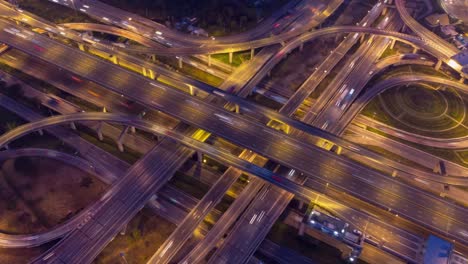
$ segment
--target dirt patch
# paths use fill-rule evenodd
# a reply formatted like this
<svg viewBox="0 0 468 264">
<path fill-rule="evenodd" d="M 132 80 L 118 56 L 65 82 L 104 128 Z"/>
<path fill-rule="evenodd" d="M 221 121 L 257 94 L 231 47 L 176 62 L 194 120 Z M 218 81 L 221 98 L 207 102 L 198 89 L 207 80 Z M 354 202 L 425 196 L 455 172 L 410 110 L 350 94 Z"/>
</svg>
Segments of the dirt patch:
<svg viewBox="0 0 468 264">
<path fill-rule="evenodd" d="M 124 235 L 117 235 L 113 241 L 108 245 L 94 261 L 95 264 L 104 264 L 125 263 L 124 259 L 129 263 L 146 263 L 169 236 L 175 228 L 175 225 L 152 213 L 151 213 L 149 209 L 143 209 L 128 224 Z"/>
<path fill-rule="evenodd" d="M 40 158 L 20 158 L 12 160 L 6 160 L 1 164 L 0 179 L 0 231 L 16 234 L 25 234 L 42 231 L 63 222 L 94 201 L 105 192 L 106 185 L 96 178 L 78 169 L 50 159 Z"/>
</svg>

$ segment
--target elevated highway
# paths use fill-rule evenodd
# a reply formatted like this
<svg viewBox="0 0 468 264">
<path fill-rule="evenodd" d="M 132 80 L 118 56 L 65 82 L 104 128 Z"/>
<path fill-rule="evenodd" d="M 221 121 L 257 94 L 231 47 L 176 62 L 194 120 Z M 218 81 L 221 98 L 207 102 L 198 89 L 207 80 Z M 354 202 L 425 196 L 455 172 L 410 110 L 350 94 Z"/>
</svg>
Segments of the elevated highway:
<svg viewBox="0 0 468 264">
<path fill-rule="evenodd" d="M 195 148 L 198 144 L 198 150 L 202 151 L 218 158 L 219 151 L 201 142 L 188 138 L 182 136 L 169 130 L 161 130 L 153 124 L 134 117 L 121 116 L 113 114 L 97 113 L 80 113 L 71 115 L 54 117 L 25 125 L 1 137 L 0 138 L 0 142 L 2 145 L 20 136 L 41 128 L 65 122 L 66 123 L 74 121 L 88 121 L 92 120 L 96 121 L 101 120 L 113 122 L 131 122 L 130 124 L 142 129 L 155 133 L 161 133 L 174 139 L 183 140 L 184 144 L 188 144 L 185 140 L 189 140 L 190 146 Z M 296 187 L 300 190 L 307 189 L 307 187 L 298 186 L 286 179 L 279 182 L 273 178 L 273 173 L 268 171 L 264 179 L 265 179 L 279 186 L 304 198 L 311 198 L 309 197 L 304 197 L 304 194 L 298 193 Z M 260 172 L 265 173 L 265 169 L 262 169 L 251 164 L 248 161 L 242 160 L 236 157 L 230 157 L 236 159 L 244 165 L 241 166 L 237 165 L 237 168 L 244 170 L 251 173 L 256 173 Z M 231 163 L 227 162 L 229 165 L 233 165 Z M 221 161 L 225 162 L 228 160 L 223 160 Z M 203 149 L 199 148 L 201 145 Z M 209 151 L 206 149 L 212 149 Z"/>
</svg>

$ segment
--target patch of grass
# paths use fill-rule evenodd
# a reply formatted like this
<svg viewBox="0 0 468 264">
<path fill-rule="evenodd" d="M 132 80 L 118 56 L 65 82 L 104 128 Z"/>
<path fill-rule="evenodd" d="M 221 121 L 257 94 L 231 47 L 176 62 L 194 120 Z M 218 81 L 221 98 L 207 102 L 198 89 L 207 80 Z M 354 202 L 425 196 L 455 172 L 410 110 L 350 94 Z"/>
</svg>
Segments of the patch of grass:
<svg viewBox="0 0 468 264">
<path fill-rule="evenodd" d="M 132 150 L 125 146 L 124 147 L 124 152 L 120 152 L 117 147 L 117 143 L 113 140 L 105 136 L 102 141 L 98 140 L 96 132 L 84 126 L 77 124 L 77 130 L 76 132 L 79 136 L 88 141 L 92 144 L 97 146 L 104 150 L 121 159 L 131 164 L 135 163 L 138 159 L 142 157 L 142 154 Z"/>
<path fill-rule="evenodd" d="M 229 54 L 225 53 L 221 54 L 214 54 L 210 56 L 214 59 L 216 59 L 224 63 L 229 65 L 230 64 L 235 67 L 237 67 L 241 65 L 243 63 L 250 60 L 250 51 L 244 51 L 240 52 L 237 52 L 233 53 L 232 65 L 229 61 Z"/>
<path fill-rule="evenodd" d="M 163 63 L 169 65 L 172 69 L 173 70 L 186 74 L 198 80 L 211 85 L 214 86 L 219 86 L 223 81 L 222 79 L 218 77 L 197 68 L 191 65 L 184 63 L 182 68 L 180 69 L 178 66 L 178 62 L 176 58 L 168 57 L 159 57 L 158 60 Z"/>
<path fill-rule="evenodd" d="M 387 47 L 387 48 L 382 54 L 380 58 L 380 60 L 385 58 L 388 57 L 398 54 L 398 52 L 395 48 L 391 49 L 389 48 L 391 47 Z"/>
</svg>

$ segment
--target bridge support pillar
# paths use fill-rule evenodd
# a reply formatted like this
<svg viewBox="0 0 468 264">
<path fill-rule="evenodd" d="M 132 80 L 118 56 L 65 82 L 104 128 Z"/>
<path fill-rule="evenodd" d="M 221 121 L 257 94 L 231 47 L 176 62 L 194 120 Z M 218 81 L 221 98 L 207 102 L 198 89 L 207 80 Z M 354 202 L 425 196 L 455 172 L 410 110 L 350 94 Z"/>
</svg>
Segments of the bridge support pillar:
<svg viewBox="0 0 468 264">
<path fill-rule="evenodd" d="M 250 51 L 250 59 L 251 61 L 254 57 L 255 53 L 255 49 L 252 48 Z"/>
<path fill-rule="evenodd" d="M 131 126 L 130 129 L 131 133 L 134 133 L 132 134 L 136 133 L 136 128 L 133 126 Z"/>
<path fill-rule="evenodd" d="M 42 129 L 40 129 L 37 131 L 40 136 L 44 136 L 42 135 L 44 134 Z"/>
<path fill-rule="evenodd" d="M 233 60 L 233 52 L 229 52 L 229 63 L 232 64 Z"/>
<path fill-rule="evenodd" d="M 183 66 L 183 61 L 181 56 L 179 56 L 178 61 L 178 65 L 181 70 Z"/>
<path fill-rule="evenodd" d="M 298 235 L 301 236 L 305 235 L 304 234 L 305 226 L 305 224 L 301 221 L 299 225 Z"/>
<path fill-rule="evenodd" d="M 398 171 L 397 170 L 393 170 L 392 173 L 391 177 L 392 176 L 393 177 L 397 177 L 398 175 Z"/>
<path fill-rule="evenodd" d="M 54 37 L 53 33 L 49 32 L 48 31 L 48 36 L 49 38 L 53 38 Z"/>
<path fill-rule="evenodd" d="M 285 46 L 285 42 L 283 40 L 280 44 L 282 44 L 280 45 L 284 47 Z"/>
<path fill-rule="evenodd" d="M 335 144 L 334 144 L 331 149 L 331 151 L 337 154 L 338 155 L 340 155 L 342 151 L 342 147 Z"/>
<path fill-rule="evenodd" d="M 76 130 L 77 130 L 76 126 L 74 122 L 71 122 L 70 125 L 71 129 Z"/>
<path fill-rule="evenodd" d="M 459 81 L 460 83 L 464 83 L 465 81 L 465 77 L 461 77 Z"/>
<path fill-rule="evenodd" d="M 208 66 L 211 67 L 212 63 L 212 61 L 211 54 L 208 54 Z"/>
<path fill-rule="evenodd" d="M 86 51 L 87 49 L 86 45 L 82 43 L 78 43 L 78 46 L 81 51 Z"/>
<path fill-rule="evenodd" d="M 111 55 L 111 60 L 114 64 L 118 64 L 118 57 L 115 55 Z"/>
<path fill-rule="evenodd" d="M 271 71 L 268 71 L 267 76 L 270 77 L 271 77 Z"/>
<path fill-rule="evenodd" d="M 360 43 L 362 44 L 365 40 L 365 36 L 363 33 L 360 38 Z"/>
<path fill-rule="evenodd" d="M 388 13 L 388 9 L 386 6 L 382 11 L 382 15 L 384 15 L 384 16 Z"/>
<path fill-rule="evenodd" d="M 146 77 L 148 77 L 152 79 L 155 79 L 155 75 L 153 70 L 145 68 L 146 67 L 142 67 L 142 74 Z"/>
<path fill-rule="evenodd" d="M 123 152 L 124 150 L 123 141 L 126 134 L 129 128 L 127 125 L 122 131 L 119 136 L 117 142 L 117 146 L 119 150 L 119 151 Z"/>
<path fill-rule="evenodd" d="M 156 62 L 156 55 L 154 54 L 151 55 L 151 60 L 154 62 Z"/>
<path fill-rule="evenodd" d="M 419 48 L 415 47 L 413 47 L 413 53 L 417 53 L 419 50 Z"/>
<path fill-rule="evenodd" d="M 392 49 L 393 51 L 396 42 L 395 38 L 394 40 L 393 38 L 390 45 L 390 49 Z"/>
<path fill-rule="evenodd" d="M 435 67 L 435 70 L 439 70 L 442 65 L 442 60 L 439 59 L 435 65 L 434 69 Z"/>
<path fill-rule="evenodd" d="M 301 43 L 299 47 L 299 51 L 302 52 L 304 47 L 304 43 Z"/>
<path fill-rule="evenodd" d="M 235 104 L 235 108 L 234 106 L 235 109 L 235 113 L 239 114 L 240 112 L 240 108 L 238 104 Z"/>
<path fill-rule="evenodd" d="M 203 154 L 203 153 L 198 151 L 197 154 L 197 161 L 201 163 L 204 163 Z"/>
<path fill-rule="evenodd" d="M 406 24 L 403 24 L 401 32 L 404 33 L 407 29 Z"/>
<path fill-rule="evenodd" d="M 447 174 L 445 163 L 443 160 L 439 160 L 435 165 L 433 169 L 433 172 L 441 175 L 446 176 Z"/>
<path fill-rule="evenodd" d="M 9 150 L 9 145 L 7 144 L 5 144 L 4 147 L 5 150 Z"/>
<path fill-rule="evenodd" d="M 98 140 L 99 139 L 101 142 L 103 139 L 103 135 L 102 130 L 103 122 L 99 122 L 97 129 Z"/>
<path fill-rule="evenodd" d="M 196 90 L 192 85 L 188 85 L 189 89 L 189 94 L 193 96 L 197 95 L 196 94 Z"/>
</svg>

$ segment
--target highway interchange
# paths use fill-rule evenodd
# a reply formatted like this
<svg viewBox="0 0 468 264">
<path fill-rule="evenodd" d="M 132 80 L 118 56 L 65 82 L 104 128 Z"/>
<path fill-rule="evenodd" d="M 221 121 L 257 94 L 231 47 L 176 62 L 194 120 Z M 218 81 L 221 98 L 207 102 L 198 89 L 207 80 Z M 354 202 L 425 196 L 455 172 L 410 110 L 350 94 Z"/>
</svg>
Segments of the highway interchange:
<svg viewBox="0 0 468 264">
<path fill-rule="evenodd" d="M 263 31 L 282 16 L 274 16 L 249 33 L 214 40 L 195 37 L 181 38 L 179 33 L 132 15 L 132 26 L 125 30 L 94 24 L 63 25 L 71 29 L 63 34 L 82 45 L 81 49 L 65 45 L 52 38 L 32 32 L 26 27 L 7 20 L 0 20 L 0 41 L 15 49 L 8 53 L 15 58 L 6 63 L 44 77 L 53 75 L 54 67 L 94 83 L 97 90 L 69 91 L 86 100 L 90 92 L 109 96 L 89 99 L 95 104 L 119 111 L 115 102 L 122 99 L 136 101 L 150 111 L 161 111 L 180 121 L 159 125 L 152 114 L 141 119 L 120 114 L 92 113 L 71 114 L 69 110 L 56 108 L 62 115 L 30 123 L 0 137 L 2 147 L 21 136 L 59 124 L 74 122 L 124 123 L 127 131 L 131 126 L 156 134 L 162 139 L 155 145 L 147 147 L 148 152 L 127 170 L 114 171 L 113 185 L 103 197 L 64 225 L 44 234 L 35 234 L 31 237 L 0 237 L 3 246 L 19 247 L 37 245 L 59 237 L 65 237 L 33 262 L 38 263 L 90 263 L 148 201 L 194 153 L 203 153 L 231 167 L 214 182 L 210 190 L 190 211 L 173 233 L 152 257 L 149 263 L 170 263 L 203 220 L 243 171 L 255 176 L 227 211 L 219 218 L 218 222 L 189 254 L 177 257 L 183 263 L 198 263 L 220 239 L 224 241 L 211 258 L 209 263 L 243 263 L 249 260 L 273 224 L 294 196 L 302 200 L 319 202 L 320 194 L 347 209 L 340 214 L 360 228 L 366 223 L 358 218 L 370 218 L 355 209 L 372 207 L 382 217 L 389 217 L 387 212 L 421 227 L 453 240 L 460 249 L 466 249 L 468 239 L 461 235 L 468 229 L 464 220 L 467 215 L 465 194 L 454 191 L 447 193 L 456 203 L 438 196 L 440 185 L 468 186 L 467 170 L 449 164 L 457 173 L 446 176 L 422 170 L 394 161 L 342 138 L 344 132 L 370 100 L 387 89 L 403 84 L 418 83 L 442 83 L 466 94 L 468 86 L 464 83 L 421 74 L 395 77 L 363 90 L 374 75 L 392 65 L 410 64 L 433 65 L 439 61 L 447 63 L 457 50 L 430 32 L 420 29 L 421 25 L 409 17 L 402 1 L 394 1 L 397 8 L 381 15 L 387 3 L 377 2 L 358 26 L 339 26 L 310 30 L 328 17 L 325 13 L 336 10 L 342 1 L 332 1 L 329 7 L 318 14 L 305 12 L 295 20 L 302 27 L 285 26 L 282 33 L 262 39 Z M 278 112 L 246 100 L 258 83 L 290 52 L 308 42 L 326 34 L 350 33 Z M 170 56 L 205 55 L 202 60 L 211 61 L 210 54 L 256 49 L 266 47 L 236 72 L 244 78 L 230 78 L 228 73 L 216 74 L 227 79 L 219 88 L 201 82 L 133 57 L 135 53 Z M 110 32 L 136 40 L 148 47 L 119 49 L 83 44 L 82 35 L 72 30 L 87 30 Z M 336 65 L 344 59 L 349 66 L 335 77 L 326 90 L 300 121 L 292 117 L 301 104 Z M 395 240 L 381 249 L 414 263 L 416 259 L 402 244 L 407 232 L 399 226 L 385 226 L 374 218 L 376 227 L 391 229 Z M 435 59 L 410 55 L 389 57 L 385 63 L 377 60 L 395 39 L 430 53 Z M 0 4 L 5 16 L 21 20 L 22 15 L 29 18 L 24 23 L 54 33 L 58 32 L 56 26 L 8 5 Z M 429 138 L 420 138 L 410 133 L 404 139 L 422 144 L 464 149 L 465 140 L 460 139 L 446 143 Z M 239 157 L 203 142 L 213 136 L 225 139 L 244 149 Z M 171 48 L 162 46 L 145 36 L 147 29 L 156 30 L 167 37 L 182 40 Z M 114 54 L 114 63 L 104 61 L 84 51 L 95 48 Z M 118 66 L 116 60 L 125 60 L 142 67 L 144 76 Z M 98 12 L 109 9 L 96 2 L 96 6 L 86 3 L 88 10 L 96 10 L 95 17 L 111 17 Z M 286 133 L 265 126 L 269 120 L 280 121 Z M 418 37 L 398 32 L 404 24 L 419 33 Z M 52 64 L 39 70 L 21 64 L 28 60 L 38 64 Z M 111 21 L 122 21 L 129 14 L 117 9 Z M 361 47 L 349 58 L 344 56 L 356 42 Z M 415 187 L 414 179 L 432 182 L 424 188 Z M 332 151 L 319 147 L 323 139 L 335 146 Z M 172 81 L 178 89 L 159 81 L 159 74 Z M 252 216 L 260 213 L 265 220 L 250 224 Z M 360 122 L 383 129 L 378 125 L 359 117 Z M 342 192 L 357 199 L 342 200 Z M 382 17 L 375 28 L 370 26 L 378 17 Z M 197 140 L 191 137 L 198 133 L 205 136 Z M 387 134 L 403 133 L 387 128 Z M 233 229 L 222 239 L 230 225 Z M 393 173 L 405 181 L 390 177 Z M 75 6 L 85 5 L 80 1 L 75 1 Z M 111 132 L 119 139 L 119 131 Z M 137 24 L 141 29 L 131 32 Z M 374 34 L 364 40 L 365 34 Z"/>
</svg>

